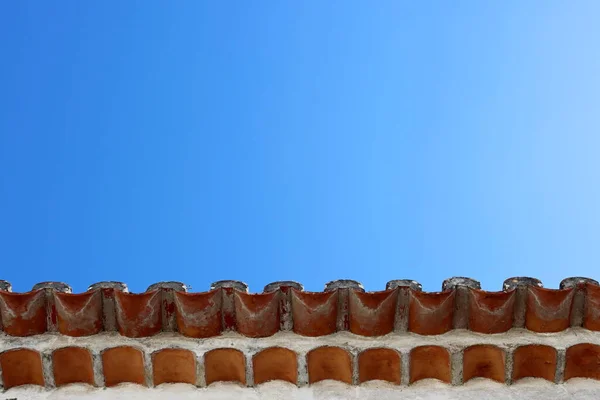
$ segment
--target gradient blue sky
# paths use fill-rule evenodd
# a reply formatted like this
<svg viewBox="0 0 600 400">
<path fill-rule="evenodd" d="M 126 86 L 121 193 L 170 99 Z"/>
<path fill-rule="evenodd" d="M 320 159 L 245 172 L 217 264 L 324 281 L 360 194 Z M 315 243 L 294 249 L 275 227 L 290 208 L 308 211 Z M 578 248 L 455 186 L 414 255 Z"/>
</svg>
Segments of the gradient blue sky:
<svg viewBox="0 0 600 400">
<path fill-rule="evenodd" d="M 201 292 L 218 279 L 240 279 L 257 292 L 270 281 L 290 279 L 302 282 L 308 290 L 322 290 L 325 281 L 348 277 L 362 282 L 368 290 L 381 290 L 390 279 L 411 278 L 420 281 L 426 290 L 439 290 L 443 279 L 457 274 L 479 279 L 485 289 L 500 290 L 503 279 L 517 275 L 535 276 L 554 288 L 563 277 L 578 275 L 600 278 L 600 3 L 596 1 L 461 1 L 318 1 L 295 2 L 159 1 L 4 1 L 0 6 L 0 273 L 19 292 L 42 280 L 66 281 L 78 292 L 97 280 L 122 280 L 136 292 L 159 280 L 180 280 Z"/>
</svg>

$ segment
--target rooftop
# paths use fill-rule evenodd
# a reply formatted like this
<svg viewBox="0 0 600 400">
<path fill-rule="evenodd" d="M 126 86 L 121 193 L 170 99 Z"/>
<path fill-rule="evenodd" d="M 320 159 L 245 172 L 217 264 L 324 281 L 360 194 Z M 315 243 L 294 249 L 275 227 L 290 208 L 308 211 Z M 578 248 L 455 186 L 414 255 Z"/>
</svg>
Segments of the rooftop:
<svg viewBox="0 0 600 400">
<path fill-rule="evenodd" d="M 241 386 L 252 387 L 271 381 L 283 381 L 300 388 L 322 381 L 338 381 L 348 385 L 362 385 L 370 381 L 410 387 L 423 380 L 434 380 L 457 387 L 469 381 L 482 379 L 509 386 L 524 378 L 544 380 L 553 385 L 560 385 L 574 378 L 600 379 L 600 287 L 595 280 L 577 277 L 565 279 L 558 289 L 546 289 L 538 279 L 521 277 L 507 279 L 499 292 L 482 291 L 476 280 L 456 277 L 443 281 L 441 292 L 423 292 L 419 283 L 409 280 L 388 281 L 385 291 L 365 292 L 359 282 L 342 280 L 327 283 L 323 292 L 305 292 L 300 284 L 288 281 L 268 284 L 261 293 L 249 293 L 247 285 L 237 281 L 216 281 L 207 292 L 188 293 L 186 285 L 178 282 L 162 282 L 152 285 L 143 293 L 128 293 L 126 284 L 116 282 L 103 282 L 92 285 L 86 293 L 72 294 L 68 284 L 44 281 L 25 293 L 12 293 L 9 282 L 0 281 L 0 311 L 2 326 L 0 362 L 3 388 L 8 389 L 24 385 L 39 385 L 49 389 L 75 383 L 106 387 L 129 383 L 152 387 L 165 383 L 184 383 L 203 388 L 217 382 L 236 382 Z"/>
</svg>

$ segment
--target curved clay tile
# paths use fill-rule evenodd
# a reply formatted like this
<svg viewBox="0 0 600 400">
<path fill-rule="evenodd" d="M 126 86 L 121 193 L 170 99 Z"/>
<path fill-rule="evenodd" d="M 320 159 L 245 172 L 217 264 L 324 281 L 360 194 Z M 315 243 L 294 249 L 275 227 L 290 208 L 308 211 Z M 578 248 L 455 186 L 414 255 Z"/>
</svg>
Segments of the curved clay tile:
<svg viewBox="0 0 600 400">
<path fill-rule="evenodd" d="M 571 308 L 574 292 L 573 288 L 559 290 L 530 286 L 528 289 L 526 315 L 526 320 L 525 324 L 528 329 L 535 332 L 560 332 L 570 327 L 570 320 Z"/>
<path fill-rule="evenodd" d="M 152 358 L 153 364 L 153 379 L 154 385 L 159 385 L 163 383 L 186 383 L 196 385 L 196 358 L 193 352 L 184 349 L 168 348 L 159 351 L 153 354 Z"/>
<path fill-rule="evenodd" d="M 118 330 L 122 335 L 130 337 L 142 337 L 151 336 L 161 331 L 162 325 L 161 292 L 157 291 L 135 294 L 115 291 L 115 308 L 117 319 Z"/>
<path fill-rule="evenodd" d="M 436 379 L 446 383 L 451 383 L 451 371 L 450 354 L 446 348 L 439 346 L 420 346 L 413 349 L 410 353 L 410 383 L 425 379 Z"/>
<path fill-rule="evenodd" d="M 469 289 L 469 329 L 475 332 L 488 333 L 488 334 L 505 332 L 512 328 L 513 323 L 515 298 L 516 291 L 513 290 L 508 292 L 490 292 L 474 289 Z"/>
<path fill-rule="evenodd" d="M 144 358 L 142 352 L 138 349 L 128 346 L 122 346 L 105 350 L 102 354 L 102 360 L 105 384 L 108 387 L 114 386 L 126 382 L 145 385 L 145 375 Z"/>
<path fill-rule="evenodd" d="M 569 347 L 566 351 L 566 361 L 564 375 L 564 380 L 566 380 L 577 377 L 600 380 L 600 346 L 597 345 L 584 343 Z"/>
<path fill-rule="evenodd" d="M 235 349 L 225 348 L 208 351 L 205 355 L 204 360 L 205 366 L 206 384 L 209 385 L 214 382 L 221 381 L 238 382 L 245 386 L 246 380 L 245 355 L 240 351 Z"/>
<path fill-rule="evenodd" d="M 56 386 L 61 386 L 72 383 L 86 383 L 90 385 L 94 385 L 94 375 L 92 357 L 90 353 L 86 348 L 76 347 L 68 347 L 55 350 L 52 354 L 52 361 L 54 373 L 54 378 Z"/>
<path fill-rule="evenodd" d="M 294 322 L 293 331 L 304 336 L 321 336 L 334 333 L 336 329 L 338 302 L 338 291 L 326 292 L 302 292 L 292 289 L 292 295 L 291 299 L 293 320 Z"/>
<path fill-rule="evenodd" d="M 590 330 L 596 331 L 600 331 L 600 286 L 591 284 L 585 284 L 586 295 L 586 299 L 585 314 L 583 323 L 583 327 Z"/>
<path fill-rule="evenodd" d="M 264 337 L 271 336 L 279 331 L 280 324 L 279 311 L 279 291 L 260 294 L 249 294 L 237 291 L 234 295 L 236 324 L 238 332 L 249 337 Z"/>
<path fill-rule="evenodd" d="M 36 351 L 28 349 L 17 349 L 4 352 L 0 354 L 0 366 L 2 370 L 3 385 L 6 390 L 12 387 L 30 384 L 44 386 L 44 378 L 42 370 L 42 363 L 40 353 Z"/>
<path fill-rule="evenodd" d="M 505 380 L 505 354 L 503 350 L 495 346 L 489 345 L 475 345 L 464 349 L 463 368 L 463 378 L 464 382 L 476 377 L 491 379 L 503 383 Z"/>
<path fill-rule="evenodd" d="M 13 336 L 29 336 L 44 333 L 47 329 L 46 304 L 46 294 L 44 290 L 39 290 L 25 293 L 18 293 L 0 292 L 0 311 L 3 329 L 6 334 Z"/>
<path fill-rule="evenodd" d="M 101 331 L 103 327 L 102 318 L 102 300 L 100 291 L 94 291 L 77 294 L 72 294 L 56 292 L 54 294 L 58 325 L 58 331 L 64 335 L 73 336 L 86 336 L 95 334 Z"/>
<path fill-rule="evenodd" d="M 350 354 L 342 348 L 325 346 L 310 351 L 307 355 L 307 361 L 309 380 L 309 384 L 328 379 L 341 381 L 352 385 L 352 359 Z"/>
<path fill-rule="evenodd" d="M 360 353 L 358 357 L 359 381 L 360 383 L 373 380 L 379 380 L 388 381 L 397 384 L 401 384 L 401 358 L 399 353 L 393 349 L 383 348 L 366 349 Z"/>
<path fill-rule="evenodd" d="M 349 293 L 349 330 L 353 333 L 365 336 L 381 336 L 390 333 L 394 327 L 394 322 L 398 292 L 397 290 L 393 290 L 378 292 L 364 292 L 351 290 Z"/>
<path fill-rule="evenodd" d="M 409 331 L 423 335 L 433 335 L 446 333 L 452 329 L 454 308 L 455 291 L 437 292 L 430 293 L 424 292 L 411 291 L 410 295 L 409 316 Z"/>
<path fill-rule="evenodd" d="M 174 296 L 176 308 L 176 320 L 178 331 L 183 335 L 196 338 L 204 338 L 217 336 L 221 334 L 222 328 L 222 314 L 221 312 L 222 298 L 221 290 L 214 290 L 206 293 L 193 293 L 175 292 Z"/>
<path fill-rule="evenodd" d="M 525 345 L 517 348 L 513 354 L 513 373 L 512 380 L 517 380 L 528 377 L 541 378 L 554 382 L 555 378 L 557 359 L 557 353 L 556 349 L 550 346 L 540 345 Z"/>
<path fill-rule="evenodd" d="M 269 381 L 276 380 L 281 380 L 289 382 L 293 384 L 297 384 L 297 356 L 295 352 L 285 348 L 277 347 L 273 347 L 264 350 L 254 355 L 253 359 L 254 383 L 259 384 Z"/>
</svg>

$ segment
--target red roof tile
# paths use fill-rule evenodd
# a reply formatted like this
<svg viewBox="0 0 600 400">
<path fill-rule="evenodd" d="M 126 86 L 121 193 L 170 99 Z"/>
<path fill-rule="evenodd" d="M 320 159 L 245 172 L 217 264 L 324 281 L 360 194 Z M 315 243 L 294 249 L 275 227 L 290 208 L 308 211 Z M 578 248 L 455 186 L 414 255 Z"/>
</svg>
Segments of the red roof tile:
<svg viewBox="0 0 600 400">
<path fill-rule="evenodd" d="M 217 381 L 230 382 L 238 382 L 244 385 L 246 384 L 246 375 L 245 356 L 241 351 L 234 349 L 216 349 L 210 351 L 205 354 L 204 362 L 205 366 L 206 382 L 207 385 Z"/>
<path fill-rule="evenodd" d="M 436 379 L 447 383 L 451 383 L 451 370 L 450 353 L 446 348 L 439 346 L 420 346 L 411 350 L 410 355 L 410 383 L 425 379 Z"/>
<path fill-rule="evenodd" d="M 344 349 L 337 347 L 324 346 L 310 351 L 307 355 L 307 359 L 309 382 L 313 383 L 325 380 L 335 380 L 351 384 L 353 376 L 352 358 L 350 354 Z"/>
<path fill-rule="evenodd" d="M 495 346 L 487 345 L 475 345 L 464 350 L 463 367 L 463 379 L 465 382 L 473 378 L 485 378 L 501 382 L 505 382 L 505 355 L 503 350 Z"/>
<path fill-rule="evenodd" d="M 288 349 L 279 347 L 274 347 L 263 350 L 256 354 L 253 358 L 254 383 L 259 384 L 274 380 L 280 380 L 289 382 L 293 384 L 297 384 L 298 378 L 298 374 L 297 357 L 296 353 Z"/>
<path fill-rule="evenodd" d="M 442 292 L 424 293 L 416 281 L 398 280 L 389 282 L 384 292 L 366 292 L 358 282 L 347 280 L 328 283 L 323 292 L 304 292 L 301 285 L 290 282 L 277 282 L 266 286 L 263 293 L 253 294 L 241 282 L 223 281 L 214 284 L 208 292 L 186 293 L 187 286 L 176 282 L 165 282 L 152 285 L 146 293 L 129 294 L 125 285 L 114 282 L 94 284 L 87 293 L 72 294 L 67 284 L 44 282 L 28 293 L 11 293 L 9 284 L 0 282 L 0 303 L 1 327 L 6 350 L 0 354 L 3 388 L 31 384 L 51 387 L 77 383 L 99 386 L 113 386 L 126 382 L 150 386 L 166 383 L 183 383 L 202 386 L 221 380 L 251 386 L 274 380 L 283 380 L 300 386 L 332 379 L 354 385 L 373 380 L 387 381 L 395 385 L 408 385 L 423 379 L 433 379 L 457 385 L 477 377 L 505 383 L 531 377 L 558 383 L 577 377 L 600 379 L 600 288 L 595 281 L 582 278 L 569 278 L 562 282 L 559 289 L 545 289 L 533 278 L 511 278 L 505 282 L 503 291 L 491 292 L 481 290 L 478 282 L 467 278 L 453 278 L 443 282 Z M 299 351 L 294 342 L 302 338 L 305 347 Z M 235 343 L 245 343 L 243 348 L 235 348 Z"/>
<path fill-rule="evenodd" d="M 138 349 L 127 346 L 120 346 L 122 347 L 109 348 L 102 353 L 102 361 L 105 380 L 105 384 L 108 388 L 125 382 L 145 385 L 145 376 L 144 357 L 142 352 Z"/>
<path fill-rule="evenodd" d="M 36 351 L 28 349 L 17 349 L 4 352 L 0 354 L 0 365 L 2 372 L 3 383 L 5 388 L 29 384 L 44 386 L 44 378 L 42 370 L 42 363 L 40 354 Z"/>
<path fill-rule="evenodd" d="M 401 384 L 401 356 L 396 350 L 387 348 L 375 348 L 362 351 L 358 357 L 358 362 L 359 382 L 365 382 L 373 380 L 382 380 L 397 384 Z"/>
<path fill-rule="evenodd" d="M 55 350 L 52 354 L 52 359 L 55 384 L 60 386 L 72 383 L 86 383 L 94 386 L 94 373 L 91 353 L 86 348 L 76 347 L 67 347 Z"/>
<path fill-rule="evenodd" d="M 513 358 L 513 380 L 517 380 L 528 377 L 541 378 L 554 382 L 557 362 L 557 353 L 556 349 L 550 346 L 540 345 L 525 345 L 519 347 L 514 351 Z"/>
<path fill-rule="evenodd" d="M 466 277 L 445 281 L 443 292 L 421 292 L 418 285 L 408 281 L 392 281 L 387 290 L 379 292 L 365 292 L 357 283 L 330 284 L 325 292 L 304 292 L 288 282 L 267 285 L 269 292 L 249 294 L 246 286 L 240 283 L 219 282 L 213 290 L 200 293 L 185 293 L 186 285 L 169 282 L 152 285 L 146 293 L 134 294 L 121 290 L 125 285 L 112 282 L 93 285 L 88 293 L 74 294 L 59 284 L 44 283 L 44 288 L 25 293 L 0 292 L 0 313 L 3 331 L 12 336 L 28 336 L 55 331 L 70 336 L 86 336 L 117 329 L 120 334 L 130 337 L 148 337 L 163 331 L 177 331 L 186 336 L 201 338 L 219 336 L 223 331 L 234 330 L 248 337 L 268 337 L 281 330 L 291 330 L 305 336 L 321 336 L 344 330 L 363 336 L 379 336 L 405 330 L 423 335 L 439 335 L 454 329 L 468 329 L 482 333 L 502 333 L 514 327 L 523 327 L 535 332 L 559 332 L 576 325 L 592 330 L 600 330 L 600 288 L 594 281 L 570 280 L 558 290 L 540 288 L 531 278 L 512 278 L 505 283 L 505 291 L 489 292 L 478 289 L 479 285 Z M 406 282 L 411 286 L 397 286 Z"/>
<path fill-rule="evenodd" d="M 600 380 L 600 346 L 598 345 L 584 343 L 569 347 L 566 352 L 566 359 L 564 377 L 565 381 L 576 377 L 589 378 Z"/>
<path fill-rule="evenodd" d="M 153 354 L 153 381 L 155 386 L 164 383 L 183 383 L 196 384 L 196 359 L 194 353 L 188 350 L 172 348 L 168 348 L 159 351 Z"/>
</svg>

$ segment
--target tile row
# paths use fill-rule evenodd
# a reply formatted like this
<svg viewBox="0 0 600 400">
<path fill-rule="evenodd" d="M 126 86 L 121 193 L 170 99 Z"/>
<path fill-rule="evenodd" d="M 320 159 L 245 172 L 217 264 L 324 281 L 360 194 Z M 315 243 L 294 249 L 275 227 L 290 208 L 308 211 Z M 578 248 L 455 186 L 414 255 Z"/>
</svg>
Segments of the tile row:
<svg viewBox="0 0 600 400">
<path fill-rule="evenodd" d="M 207 386 L 215 382 L 236 382 L 245 386 L 252 386 L 275 380 L 286 381 L 299 386 L 326 380 L 335 380 L 355 385 L 370 381 L 386 381 L 396 385 L 411 384 L 424 379 L 434 379 L 450 384 L 459 385 L 475 378 L 483 378 L 507 384 L 526 378 L 539 378 L 558 383 L 574 378 L 600 379 L 600 345 L 582 343 L 570 347 L 561 353 L 551 346 L 533 344 L 520 346 L 510 351 L 491 345 L 474 345 L 454 353 L 441 346 L 418 346 L 403 355 L 393 348 L 372 348 L 363 350 L 356 355 L 344 348 L 328 346 L 315 348 L 303 355 L 282 347 L 270 347 L 249 356 L 234 348 L 218 348 L 199 355 L 189 350 L 177 348 L 167 348 L 148 354 L 136 347 L 126 346 L 108 348 L 96 354 L 83 347 L 71 347 L 59 348 L 48 354 L 25 348 L 11 349 L 0 354 L 3 385 L 5 389 L 28 384 L 50 387 L 58 387 L 74 383 L 111 387 L 124 383 L 133 383 L 152 387 L 165 383 L 185 383 L 197 386 Z M 403 380 L 403 368 L 408 369 Z"/>
<path fill-rule="evenodd" d="M 365 292 L 350 281 L 339 281 L 325 292 L 306 292 L 288 282 L 283 282 L 264 293 L 250 294 L 234 283 L 216 284 L 210 292 L 188 293 L 178 283 L 170 282 L 154 285 L 145 293 L 127 293 L 123 284 L 105 283 L 91 287 L 89 291 L 77 294 L 68 293 L 58 284 L 48 284 L 26 293 L 0 292 L 0 319 L 2 331 L 11 336 L 26 336 L 55 332 L 70 336 L 89 336 L 105 331 L 117 331 L 126 337 L 147 337 L 163 332 L 178 332 L 186 337 L 201 338 L 215 337 L 226 331 L 236 331 L 247 337 L 268 337 L 280 331 L 291 331 L 304 336 L 324 336 L 340 331 L 349 331 L 360 336 L 380 336 L 395 332 L 411 332 L 423 335 L 439 335 L 454 329 L 468 329 L 475 332 L 491 334 L 505 332 L 513 328 L 525 328 L 534 332 L 559 332 L 575 326 L 595 331 L 600 330 L 600 286 L 590 280 L 575 277 L 561 289 L 545 289 L 529 278 L 513 278 L 500 293 L 483 291 L 466 278 L 452 278 L 441 292 L 421 292 L 417 286 L 396 284 L 381 292 Z"/>
<path fill-rule="evenodd" d="M 459 286 L 465 286 L 481 290 L 481 283 L 475 279 L 464 277 L 453 277 L 442 281 L 441 291 L 447 291 Z M 522 285 L 544 287 L 539 279 L 528 277 L 513 277 L 505 280 L 502 286 L 502 290 L 507 291 Z M 328 292 L 343 288 L 350 288 L 364 292 L 364 287 L 360 282 L 348 279 L 341 279 L 325 283 L 324 292 Z M 223 280 L 211 283 L 209 291 L 221 288 L 232 288 L 242 292 L 249 293 L 249 288 L 246 283 L 234 280 Z M 31 290 L 50 289 L 65 293 L 72 293 L 72 287 L 64 282 L 48 281 L 35 284 Z M 190 286 L 181 282 L 171 281 L 152 283 L 145 292 L 163 288 L 168 288 L 180 292 L 189 292 Z M 387 282 L 385 290 L 394 289 L 398 287 L 409 287 L 417 291 L 422 291 L 422 286 L 419 282 L 408 279 L 395 279 Z M 304 286 L 300 283 L 293 281 L 277 281 L 267 284 L 263 289 L 263 293 L 275 291 L 282 287 L 290 287 L 300 291 L 304 291 Z M 124 292 L 130 292 L 126 283 L 114 281 L 104 281 L 89 285 L 88 291 L 103 288 L 110 288 Z M 559 285 L 560 289 L 570 288 L 582 283 L 587 283 L 599 285 L 598 281 L 590 278 L 580 277 L 570 277 L 562 280 Z M 5 280 L 0 280 L 0 291 L 12 292 L 12 284 Z"/>
</svg>

